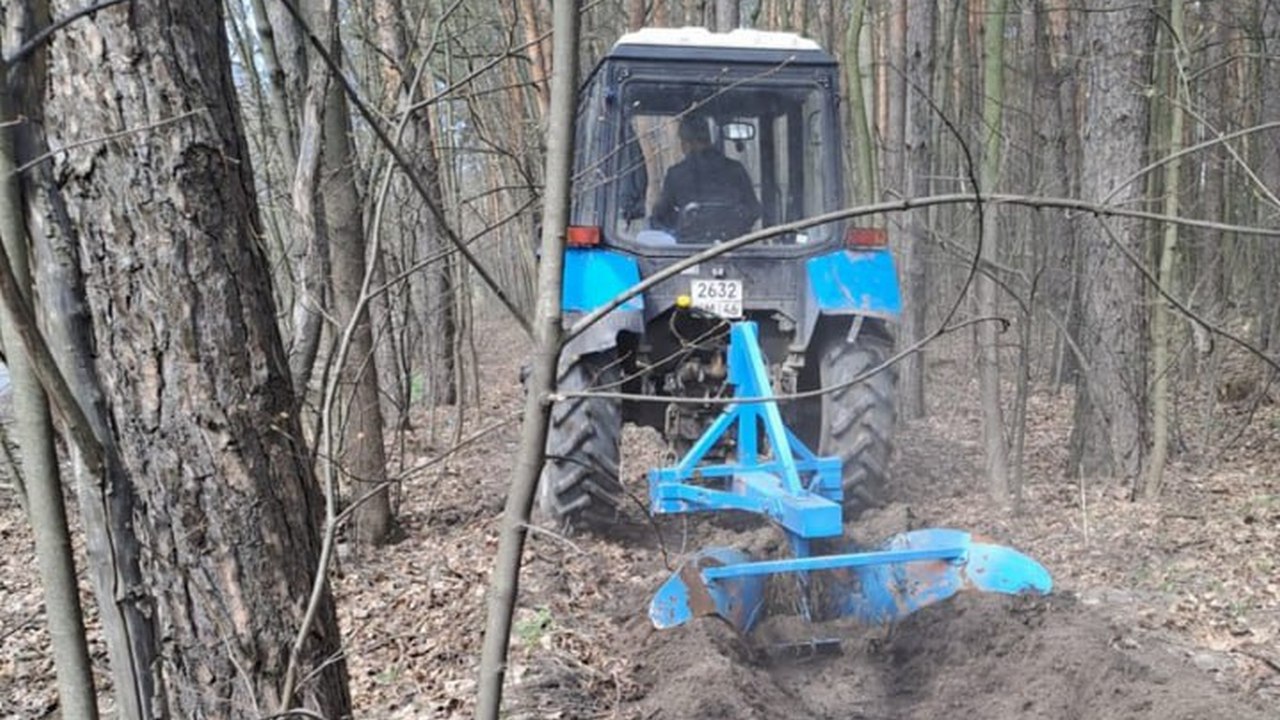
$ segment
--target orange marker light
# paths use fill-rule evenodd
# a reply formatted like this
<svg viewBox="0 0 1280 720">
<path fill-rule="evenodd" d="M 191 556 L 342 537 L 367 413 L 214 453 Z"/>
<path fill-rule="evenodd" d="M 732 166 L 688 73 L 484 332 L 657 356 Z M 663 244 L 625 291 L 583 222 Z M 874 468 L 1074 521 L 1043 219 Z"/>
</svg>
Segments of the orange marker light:
<svg viewBox="0 0 1280 720">
<path fill-rule="evenodd" d="M 595 226 L 570 226 L 567 228 L 566 239 L 567 245 L 571 247 L 593 247 L 599 245 L 601 238 L 601 231 L 599 227 Z"/>
<path fill-rule="evenodd" d="M 882 228 L 869 228 L 847 227 L 845 233 L 845 246 L 851 248 L 879 248 L 887 245 L 887 232 Z"/>
</svg>

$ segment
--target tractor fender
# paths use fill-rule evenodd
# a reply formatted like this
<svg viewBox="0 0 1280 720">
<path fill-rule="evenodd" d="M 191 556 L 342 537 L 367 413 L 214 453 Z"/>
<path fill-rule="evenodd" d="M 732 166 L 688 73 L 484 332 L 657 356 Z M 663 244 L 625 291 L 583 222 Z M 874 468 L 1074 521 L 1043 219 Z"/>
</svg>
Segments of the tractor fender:
<svg viewBox="0 0 1280 720">
<path fill-rule="evenodd" d="M 842 250 L 810 258 L 806 263 L 807 277 L 810 297 L 817 315 L 865 315 L 896 323 L 901 313 L 901 296 L 896 268 L 891 252 L 883 250 Z"/>
<path fill-rule="evenodd" d="M 561 304 L 563 328 L 570 329 L 583 316 L 607 304 L 617 296 L 640 281 L 639 265 L 634 257 L 620 252 L 604 249 L 569 248 L 565 250 Z M 644 300 L 642 295 L 635 295 L 575 338 L 563 349 L 562 358 L 568 358 L 608 349 L 616 346 L 619 333 L 625 332 L 642 334 L 644 330 Z"/>
</svg>

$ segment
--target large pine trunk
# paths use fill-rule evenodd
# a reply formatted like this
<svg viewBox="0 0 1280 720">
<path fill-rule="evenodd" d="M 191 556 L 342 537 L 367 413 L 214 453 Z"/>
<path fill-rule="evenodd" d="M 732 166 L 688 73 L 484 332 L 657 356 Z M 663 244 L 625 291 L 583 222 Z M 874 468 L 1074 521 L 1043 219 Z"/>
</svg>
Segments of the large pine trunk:
<svg viewBox="0 0 1280 720">
<path fill-rule="evenodd" d="M 1082 321 L 1080 345 L 1089 366 L 1079 380 L 1072 441 L 1072 470 L 1088 475 L 1117 475 L 1136 478 L 1142 470 L 1147 441 L 1147 358 L 1146 307 L 1143 276 L 1113 243 L 1127 247 L 1136 258 L 1145 258 L 1144 229 L 1140 220 L 1085 221 L 1081 229 L 1083 256 Z M 1121 185 L 1143 167 L 1147 145 L 1148 101 L 1142 90 L 1151 82 L 1151 53 L 1133 52 L 1133 48 L 1151 48 L 1154 20 L 1149 8 L 1117 0 L 1099 3 L 1085 19 L 1086 90 L 1081 191 L 1084 201 L 1133 208 L 1143 202 L 1143 181 Z"/>
<path fill-rule="evenodd" d="M 142 546 L 143 587 L 123 590 L 153 597 L 160 661 L 150 669 L 170 717 L 264 717 L 284 706 L 305 706 L 335 719 L 349 714 L 350 704 L 334 606 L 326 590 L 302 653 L 300 675 L 309 678 L 292 701 L 278 694 L 317 569 L 321 499 L 307 462 L 276 317 L 251 180 L 218 2 L 140 0 L 101 12 L 57 35 L 52 46 L 49 99 L 52 145 L 63 146 L 129 129 L 135 131 L 67 153 L 59 169 L 78 236 L 98 372 L 104 386 L 107 418 L 124 469 L 140 500 L 134 521 Z M 79 3 L 61 3 L 54 16 L 65 15 Z"/>
</svg>

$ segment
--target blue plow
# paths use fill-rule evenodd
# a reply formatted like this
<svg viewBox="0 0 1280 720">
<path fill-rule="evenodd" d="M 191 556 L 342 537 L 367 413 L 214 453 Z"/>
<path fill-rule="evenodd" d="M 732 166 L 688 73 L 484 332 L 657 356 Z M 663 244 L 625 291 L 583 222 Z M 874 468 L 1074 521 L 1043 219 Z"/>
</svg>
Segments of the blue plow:
<svg viewBox="0 0 1280 720">
<path fill-rule="evenodd" d="M 818 457 L 785 426 L 773 395 L 754 322 L 738 322 L 732 327 L 729 349 L 729 382 L 734 385 L 736 402 L 729 405 L 677 465 L 649 472 L 650 510 L 664 514 L 737 510 L 763 515 L 785 531 L 793 556 L 787 559 L 755 561 L 736 548 L 708 548 L 694 555 L 660 588 L 650 604 L 650 619 L 656 628 L 671 628 L 698 616 L 717 615 L 747 634 L 765 612 L 764 584 L 769 575 L 790 574 L 800 583 L 800 612 L 808 621 L 850 617 L 868 625 L 887 624 L 963 591 L 1048 594 L 1053 583 L 1046 569 L 1024 554 L 960 530 L 926 529 L 897 534 L 876 548 L 832 554 L 815 554 L 813 541 L 823 541 L 825 547 L 840 546 L 843 530 L 841 467 L 839 459 Z M 704 457 L 729 433 L 736 430 L 735 463 L 703 464 Z M 810 573 L 823 571 L 821 587 L 810 581 Z M 760 452 L 761 434 L 767 441 L 768 454 Z"/>
</svg>

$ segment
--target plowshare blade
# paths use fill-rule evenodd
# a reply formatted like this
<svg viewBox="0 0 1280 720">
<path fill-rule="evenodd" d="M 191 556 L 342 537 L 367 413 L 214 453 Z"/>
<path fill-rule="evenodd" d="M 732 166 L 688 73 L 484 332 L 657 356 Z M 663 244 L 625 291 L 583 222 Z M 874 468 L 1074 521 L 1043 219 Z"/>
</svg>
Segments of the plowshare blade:
<svg viewBox="0 0 1280 720">
<path fill-rule="evenodd" d="M 878 625 L 896 621 L 918 610 L 951 597 L 959 592 L 976 591 L 1009 594 L 1048 594 L 1052 587 L 1051 575 L 1039 563 L 1020 552 L 959 530 L 943 529 L 923 529 L 896 535 L 884 543 L 880 549 L 893 550 L 940 548 L 957 548 L 964 551 L 953 560 L 929 560 L 872 565 L 831 571 L 825 583 L 825 604 L 831 615 L 855 618 L 868 625 Z"/>
<path fill-rule="evenodd" d="M 651 601 L 649 614 L 653 625 L 659 629 L 674 627 L 700 616 L 719 615 L 742 633 L 748 632 L 757 620 L 763 607 L 764 581 L 762 577 L 756 576 L 718 580 L 712 583 L 706 582 L 701 573 L 702 568 L 745 563 L 751 561 L 748 555 L 733 548 L 715 547 L 703 550 L 689 558 L 674 575 L 663 584 Z"/>
</svg>

